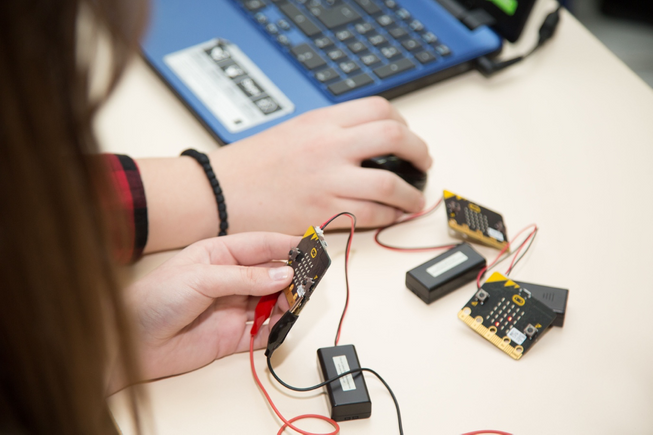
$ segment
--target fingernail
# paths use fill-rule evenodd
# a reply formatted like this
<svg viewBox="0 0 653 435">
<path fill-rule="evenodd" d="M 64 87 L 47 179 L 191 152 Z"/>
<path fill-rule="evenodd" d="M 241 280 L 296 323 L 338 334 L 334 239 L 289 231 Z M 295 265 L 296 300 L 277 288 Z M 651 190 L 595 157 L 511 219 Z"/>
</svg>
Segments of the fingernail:
<svg viewBox="0 0 653 435">
<path fill-rule="evenodd" d="M 404 213 L 403 211 L 399 209 L 395 209 L 395 221 L 399 219 Z"/>
<path fill-rule="evenodd" d="M 273 267 L 268 269 L 269 275 L 271 279 L 275 281 L 279 281 L 286 280 L 290 275 L 292 271 L 291 267 L 285 266 L 280 267 Z"/>
</svg>

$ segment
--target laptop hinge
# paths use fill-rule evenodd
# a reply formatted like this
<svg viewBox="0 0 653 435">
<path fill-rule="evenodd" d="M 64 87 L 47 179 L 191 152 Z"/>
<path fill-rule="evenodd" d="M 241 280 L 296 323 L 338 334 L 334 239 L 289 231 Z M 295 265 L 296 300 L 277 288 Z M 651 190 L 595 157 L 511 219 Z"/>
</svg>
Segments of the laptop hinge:
<svg viewBox="0 0 653 435">
<path fill-rule="evenodd" d="M 482 9 L 469 10 L 464 6 L 455 0 L 435 0 L 456 18 L 464 24 L 471 30 L 473 30 L 484 25 L 491 26 L 495 24 L 495 20 L 489 13 Z"/>
</svg>

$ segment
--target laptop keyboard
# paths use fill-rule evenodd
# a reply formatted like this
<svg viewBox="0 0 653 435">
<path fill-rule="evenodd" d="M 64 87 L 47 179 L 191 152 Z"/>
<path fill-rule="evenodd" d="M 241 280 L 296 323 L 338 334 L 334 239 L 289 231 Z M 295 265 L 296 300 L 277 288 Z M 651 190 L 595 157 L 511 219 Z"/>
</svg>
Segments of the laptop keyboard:
<svg viewBox="0 0 653 435">
<path fill-rule="evenodd" d="M 324 91 L 336 97 L 345 95 L 349 92 L 395 77 L 403 72 L 420 68 L 452 53 L 449 47 L 395 0 L 233 0 L 275 41 L 279 48 L 290 53 Z"/>
</svg>

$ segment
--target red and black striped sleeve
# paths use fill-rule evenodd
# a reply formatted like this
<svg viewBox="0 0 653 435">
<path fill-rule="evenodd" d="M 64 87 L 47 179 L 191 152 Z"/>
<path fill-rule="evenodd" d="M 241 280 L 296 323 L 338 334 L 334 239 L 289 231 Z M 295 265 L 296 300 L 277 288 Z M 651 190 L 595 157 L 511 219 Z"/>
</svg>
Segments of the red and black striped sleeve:
<svg viewBox="0 0 653 435">
<path fill-rule="evenodd" d="M 148 222 L 147 205 L 144 188 L 139 169 L 135 161 L 128 156 L 122 155 L 107 154 L 105 157 L 109 165 L 110 170 L 118 195 L 119 200 L 126 219 L 129 241 L 129 251 L 120 253 L 119 258 L 134 261 L 141 257 L 148 238 Z"/>
</svg>

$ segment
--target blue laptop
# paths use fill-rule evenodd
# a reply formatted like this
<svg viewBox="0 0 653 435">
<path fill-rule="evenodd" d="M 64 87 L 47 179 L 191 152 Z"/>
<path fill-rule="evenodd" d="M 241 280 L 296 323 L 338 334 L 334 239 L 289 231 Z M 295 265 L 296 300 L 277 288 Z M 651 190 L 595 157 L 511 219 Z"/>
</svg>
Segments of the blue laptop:
<svg viewBox="0 0 653 435">
<path fill-rule="evenodd" d="M 452 0 L 273 0 L 154 0 L 152 4 L 152 22 L 143 44 L 144 56 L 154 69 L 221 142 L 230 143 L 252 135 L 309 110 L 371 95 L 380 95 L 390 98 L 471 69 L 477 57 L 499 53 L 503 38 Z"/>
</svg>

